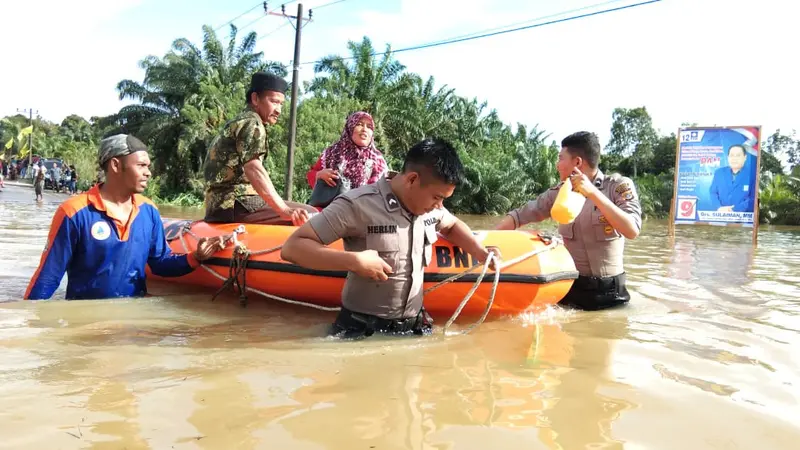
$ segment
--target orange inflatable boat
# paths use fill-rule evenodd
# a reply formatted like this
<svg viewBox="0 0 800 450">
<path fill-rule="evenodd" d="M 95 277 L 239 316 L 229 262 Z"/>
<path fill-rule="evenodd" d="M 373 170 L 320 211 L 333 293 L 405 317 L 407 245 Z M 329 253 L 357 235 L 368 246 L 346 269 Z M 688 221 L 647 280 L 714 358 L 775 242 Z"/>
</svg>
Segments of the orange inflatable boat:
<svg viewBox="0 0 800 450">
<path fill-rule="evenodd" d="M 296 228 L 292 226 L 237 224 L 210 224 L 202 221 L 180 220 L 163 218 L 166 238 L 173 252 L 180 253 L 194 251 L 198 237 L 228 235 L 238 229 L 245 232 L 236 234 L 236 238 L 249 252 L 243 272 L 245 285 L 250 292 L 262 293 L 324 307 L 335 308 L 340 306 L 340 296 L 347 272 L 310 270 L 280 259 L 280 246 Z M 502 253 L 502 264 L 493 304 L 489 312 L 489 317 L 512 315 L 541 306 L 555 304 L 565 296 L 578 274 L 572 259 L 562 242 L 542 236 L 535 232 L 518 230 L 514 231 L 474 231 L 484 245 L 499 247 Z M 463 274 L 460 278 L 448 282 L 425 294 L 424 300 L 426 308 L 434 318 L 450 317 L 475 284 L 484 267 L 461 249 L 440 236 L 433 249 L 433 262 L 426 268 L 424 286 L 426 290 L 458 274 Z M 230 245 L 190 274 L 177 278 L 160 278 L 149 272 L 147 277 L 185 284 L 206 286 L 216 290 L 221 288 L 232 272 L 231 267 L 241 266 L 242 261 L 234 251 L 234 245 Z M 461 313 L 465 316 L 475 316 L 483 313 L 490 298 L 495 276 L 495 272 L 489 269 Z M 342 240 L 331 244 L 332 248 L 343 250 Z M 257 296 L 250 293 L 247 298 L 253 299 Z"/>
</svg>

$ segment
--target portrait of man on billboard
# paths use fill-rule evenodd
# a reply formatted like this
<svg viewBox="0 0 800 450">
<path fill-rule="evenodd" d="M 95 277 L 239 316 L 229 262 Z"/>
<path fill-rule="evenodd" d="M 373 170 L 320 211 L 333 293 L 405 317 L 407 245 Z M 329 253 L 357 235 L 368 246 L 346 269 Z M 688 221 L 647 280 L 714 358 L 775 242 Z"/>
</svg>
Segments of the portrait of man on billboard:
<svg viewBox="0 0 800 450">
<path fill-rule="evenodd" d="M 747 143 L 743 144 L 737 144 L 729 146 L 726 153 L 727 165 L 716 169 L 709 191 L 711 203 L 714 210 L 721 212 L 754 212 L 755 193 L 758 188 L 755 184 L 756 157 L 748 157 L 753 151 L 747 149 Z"/>
</svg>

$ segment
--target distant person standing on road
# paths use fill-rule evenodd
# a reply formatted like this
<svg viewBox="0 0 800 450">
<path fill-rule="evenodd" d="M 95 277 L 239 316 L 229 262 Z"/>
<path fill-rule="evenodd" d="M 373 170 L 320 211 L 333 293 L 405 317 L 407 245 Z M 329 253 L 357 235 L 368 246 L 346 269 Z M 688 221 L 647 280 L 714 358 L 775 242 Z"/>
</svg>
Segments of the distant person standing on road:
<svg viewBox="0 0 800 450">
<path fill-rule="evenodd" d="M 38 165 L 34 165 L 33 172 L 35 176 L 34 181 L 34 189 L 35 193 L 36 201 L 39 202 L 43 201 L 43 193 L 45 181 L 46 174 L 46 170 L 40 159 Z"/>
<path fill-rule="evenodd" d="M 77 194 L 77 177 L 78 177 L 76 169 L 74 165 L 70 165 L 69 167 L 71 175 L 69 184 L 68 188 L 71 194 L 73 195 Z"/>
<path fill-rule="evenodd" d="M 60 168 L 57 163 L 53 163 L 52 169 L 50 172 L 52 186 L 51 186 L 55 193 L 60 191 L 60 185 L 62 172 Z"/>
</svg>

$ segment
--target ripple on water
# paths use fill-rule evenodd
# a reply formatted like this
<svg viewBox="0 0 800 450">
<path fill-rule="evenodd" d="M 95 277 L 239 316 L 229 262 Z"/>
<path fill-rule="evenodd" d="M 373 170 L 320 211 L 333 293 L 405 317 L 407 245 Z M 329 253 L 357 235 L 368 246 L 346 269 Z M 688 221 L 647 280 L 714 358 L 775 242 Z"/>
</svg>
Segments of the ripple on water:
<svg viewBox="0 0 800 450">
<path fill-rule="evenodd" d="M 626 269 L 633 302 L 624 308 L 600 312 L 576 312 L 557 307 L 485 323 L 470 335 L 411 339 L 378 338 L 349 343 L 324 337 L 334 314 L 258 300 L 241 309 L 233 297 L 210 302 L 208 292 L 180 286 L 152 284 L 152 298 L 83 302 L 17 302 L 0 304 L 0 400 L 9 420 L 0 421 L 0 436 L 14 436 L 8 445 L 17 448 L 70 447 L 78 435 L 86 445 L 168 448 L 186 443 L 214 448 L 304 448 L 393 448 L 401 441 L 422 447 L 507 448 L 590 448 L 633 446 L 655 449 L 667 442 L 682 448 L 726 448 L 728 441 L 745 448 L 777 448 L 800 437 L 800 431 L 790 420 L 798 415 L 800 324 L 800 233 L 792 229 L 764 227 L 754 251 L 747 231 L 707 227 L 679 227 L 675 239 L 667 238 L 665 224 L 648 220 L 639 239 L 626 242 Z M 36 266 L 56 204 L 0 203 L 0 240 L 5 252 L 0 265 L 0 300 L 19 300 Z M 466 218 L 478 227 L 488 228 L 496 218 Z M 169 210 L 169 217 L 181 217 L 181 210 Z"/>
</svg>

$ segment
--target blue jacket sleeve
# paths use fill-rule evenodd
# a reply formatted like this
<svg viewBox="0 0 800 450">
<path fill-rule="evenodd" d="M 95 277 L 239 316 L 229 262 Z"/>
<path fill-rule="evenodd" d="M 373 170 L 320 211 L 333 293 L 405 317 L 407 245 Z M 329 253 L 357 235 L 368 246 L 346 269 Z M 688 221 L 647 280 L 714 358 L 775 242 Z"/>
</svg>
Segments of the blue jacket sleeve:
<svg viewBox="0 0 800 450">
<path fill-rule="evenodd" d="M 70 262 L 79 236 L 78 231 L 72 218 L 68 217 L 64 209 L 60 206 L 56 211 L 52 221 L 45 249 L 40 260 L 39 265 L 28 286 L 24 298 L 32 300 L 49 299 L 58 288 Z"/>
<path fill-rule="evenodd" d="M 154 274 L 164 277 L 177 277 L 185 275 L 192 272 L 198 265 L 197 261 L 192 255 L 182 254 L 173 254 L 165 238 L 162 221 L 160 215 L 155 207 L 150 207 L 152 214 L 153 229 L 148 264 Z"/>
</svg>

